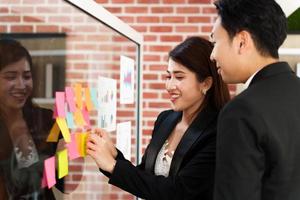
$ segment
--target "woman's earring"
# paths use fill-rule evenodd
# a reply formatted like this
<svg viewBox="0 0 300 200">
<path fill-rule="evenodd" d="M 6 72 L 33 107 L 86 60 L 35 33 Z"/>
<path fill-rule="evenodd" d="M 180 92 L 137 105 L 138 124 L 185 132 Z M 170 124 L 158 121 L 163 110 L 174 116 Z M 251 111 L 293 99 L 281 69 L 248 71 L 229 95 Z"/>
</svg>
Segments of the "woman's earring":
<svg viewBox="0 0 300 200">
<path fill-rule="evenodd" d="M 207 91 L 204 89 L 203 88 L 202 93 L 205 97 Z"/>
</svg>

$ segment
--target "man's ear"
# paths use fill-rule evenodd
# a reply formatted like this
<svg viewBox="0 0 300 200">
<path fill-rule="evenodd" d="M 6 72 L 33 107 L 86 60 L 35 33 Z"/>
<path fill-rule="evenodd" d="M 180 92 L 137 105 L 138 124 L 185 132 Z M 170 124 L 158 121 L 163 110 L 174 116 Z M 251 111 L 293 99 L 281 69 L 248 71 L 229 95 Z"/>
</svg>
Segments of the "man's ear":
<svg viewBox="0 0 300 200">
<path fill-rule="evenodd" d="M 253 47 L 253 41 L 251 35 L 248 31 L 243 30 L 236 34 L 235 39 L 235 44 L 239 54 L 244 54 L 248 51 Z"/>
</svg>

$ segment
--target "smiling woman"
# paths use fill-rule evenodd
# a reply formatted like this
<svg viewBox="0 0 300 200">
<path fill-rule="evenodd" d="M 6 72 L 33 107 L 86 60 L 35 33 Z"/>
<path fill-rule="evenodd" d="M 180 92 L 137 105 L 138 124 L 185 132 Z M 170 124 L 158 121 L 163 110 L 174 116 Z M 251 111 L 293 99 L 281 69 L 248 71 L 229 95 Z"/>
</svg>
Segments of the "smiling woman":
<svg viewBox="0 0 300 200">
<path fill-rule="evenodd" d="M 7 39 L 1 39 L 0 44 L 0 135 L 0 199 L 55 199 L 51 190 L 41 188 L 41 177 L 43 176 L 44 160 L 54 154 L 56 150 L 56 145 L 51 143 L 46 143 L 46 138 L 50 129 L 53 124 L 52 115 L 52 111 L 36 107 L 32 104 L 31 97 L 33 86 L 32 76 L 31 72 L 32 64 L 31 57 L 26 49 L 18 41 Z M 62 191 L 62 181 L 58 185 Z"/>
<path fill-rule="evenodd" d="M 158 117 L 155 123 L 151 141 L 146 150 L 141 164 L 137 166 L 133 166 L 130 161 L 126 160 L 121 152 L 116 150 L 107 133 L 103 130 L 96 130 L 96 134 L 91 134 L 87 143 L 87 154 L 91 156 L 105 175 L 109 176 L 109 183 L 116 186 L 137 196 L 149 200 L 183 200 L 196 200 L 200 199 L 213 200 L 213 191 L 214 179 L 216 140 L 216 125 L 218 113 L 220 110 L 229 99 L 228 89 L 217 72 L 215 63 L 210 60 L 210 55 L 213 47 L 209 41 L 199 37 L 190 37 L 173 49 L 169 54 L 169 60 L 166 79 L 166 89 L 170 96 L 170 100 L 172 104 L 172 109 L 162 112 Z"/>
</svg>

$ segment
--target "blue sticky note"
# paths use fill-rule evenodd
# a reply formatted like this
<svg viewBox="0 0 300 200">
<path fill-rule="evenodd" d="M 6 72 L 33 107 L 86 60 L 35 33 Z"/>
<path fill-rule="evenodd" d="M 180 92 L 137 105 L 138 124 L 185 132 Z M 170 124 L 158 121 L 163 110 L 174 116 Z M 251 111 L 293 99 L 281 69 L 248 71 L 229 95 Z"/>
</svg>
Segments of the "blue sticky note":
<svg viewBox="0 0 300 200">
<path fill-rule="evenodd" d="M 66 116 L 67 122 L 68 127 L 71 129 L 76 128 L 74 121 L 73 114 L 71 112 L 67 112 Z"/>
</svg>

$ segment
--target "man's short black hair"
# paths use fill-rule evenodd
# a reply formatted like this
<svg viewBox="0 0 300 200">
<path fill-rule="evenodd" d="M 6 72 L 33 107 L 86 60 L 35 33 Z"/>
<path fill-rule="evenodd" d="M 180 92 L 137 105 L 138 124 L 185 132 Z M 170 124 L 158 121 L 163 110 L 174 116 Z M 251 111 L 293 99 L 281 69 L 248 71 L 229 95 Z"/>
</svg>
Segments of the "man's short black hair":
<svg viewBox="0 0 300 200">
<path fill-rule="evenodd" d="M 274 58 L 279 58 L 278 51 L 279 47 L 281 46 L 285 39 L 287 34 L 287 20 L 285 15 L 280 6 L 273 0 L 218 0 L 214 3 L 218 11 L 218 14 L 221 19 L 221 23 L 224 28 L 228 33 L 231 39 L 239 32 L 245 30 L 250 33 L 256 47 L 259 52 L 263 55 L 270 56 Z"/>
</svg>

